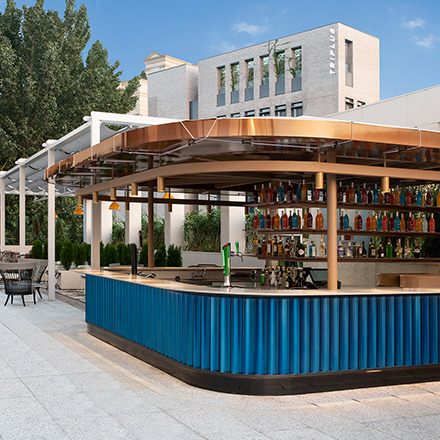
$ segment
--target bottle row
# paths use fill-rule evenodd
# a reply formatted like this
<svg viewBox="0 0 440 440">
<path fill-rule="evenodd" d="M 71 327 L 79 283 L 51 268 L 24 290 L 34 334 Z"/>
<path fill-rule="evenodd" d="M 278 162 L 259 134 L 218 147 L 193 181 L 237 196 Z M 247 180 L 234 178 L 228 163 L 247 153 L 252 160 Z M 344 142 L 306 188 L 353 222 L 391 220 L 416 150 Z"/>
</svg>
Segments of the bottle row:
<svg viewBox="0 0 440 440">
<path fill-rule="evenodd" d="M 300 288 L 305 286 L 305 275 L 302 267 L 295 267 L 287 268 L 283 266 L 273 266 L 269 267 L 265 266 L 261 271 L 260 278 L 260 283 L 262 287 L 269 288 L 285 289 L 296 288 Z"/>
<path fill-rule="evenodd" d="M 337 199 L 338 203 L 374 204 L 382 204 L 408 206 L 436 206 L 440 207 L 440 190 L 434 197 L 429 188 L 425 191 L 422 187 L 414 188 L 414 190 L 410 187 L 400 189 L 397 185 L 395 189 L 385 192 L 381 192 L 376 183 L 373 189 L 367 188 L 365 182 L 362 189 L 359 187 L 355 188 L 353 183 L 345 189 L 342 186 L 342 182 L 340 182 L 337 192 Z M 287 203 L 294 202 L 317 201 L 326 202 L 327 193 L 326 188 L 320 189 L 313 187 L 308 187 L 304 179 L 302 185 L 293 186 L 290 180 L 286 186 L 280 181 L 278 188 L 273 188 L 270 181 L 266 189 L 263 183 L 260 190 L 255 184 L 254 188 L 252 198 L 254 204 L 269 204 L 279 202 L 283 202 Z"/>
<path fill-rule="evenodd" d="M 303 258 L 326 258 L 327 254 L 327 250 L 323 235 L 321 235 L 321 240 L 317 247 L 313 239 L 309 243 L 305 240 L 302 241 L 294 237 L 279 237 L 275 236 L 266 240 L 266 238 L 261 239 L 255 238 L 254 244 L 257 251 L 257 257 L 274 257 L 279 259 L 286 258 L 290 259 Z M 393 244 L 393 240 L 389 239 L 385 247 L 380 240 L 377 246 L 371 237 L 367 250 L 364 242 L 360 243 L 347 242 L 346 245 L 342 240 L 338 246 L 338 257 L 357 258 L 420 258 L 421 254 L 421 250 L 417 239 L 415 242 L 415 247 L 411 247 L 408 237 L 404 248 L 399 237 Z"/>
<path fill-rule="evenodd" d="M 395 218 L 393 212 L 387 214 L 387 212 L 371 213 L 369 211 L 365 220 L 360 211 L 356 213 L 353 223 L 351 222 L 348 214 L 341 210 L 339 220 L 339 230 L 369 231 L 392 232 L 426 232 L 435 233 L 436 229 L 436 225 L 433 213 L 428 221 L 426 215 L 419 213 L 416 219 L 411 212 L 407 215 L 396 213 Z M 281 216 L 276 210 L 274 214 L 269 210 L 262 211 L 254 216 L 253 221 L 253 228 L 256 230 L 269 229 L 279 230 L 302 229 L 315 229 L 320 230 L 324 229 L 324 217 L 319 208 L 314 218 L 309 209 L 305 208 L 304 217 L 301 219 L 301 210 L 289 211 L 289 215 L 284 210 Z"/>
</svg>

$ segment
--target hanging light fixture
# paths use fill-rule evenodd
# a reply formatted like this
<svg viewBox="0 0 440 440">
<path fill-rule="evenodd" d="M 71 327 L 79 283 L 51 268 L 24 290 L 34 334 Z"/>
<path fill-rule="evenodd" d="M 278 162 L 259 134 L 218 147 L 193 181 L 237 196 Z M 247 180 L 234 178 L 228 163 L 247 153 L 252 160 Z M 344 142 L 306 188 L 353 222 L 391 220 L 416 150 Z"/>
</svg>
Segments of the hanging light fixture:
<svg viewBox="0 0 440 440">
<path fill-rule="evenodd" d="M 136 183 L 132 183 L 131 186 L 131 196 L 138 196 L 138 184 Z"/>
<path fill-rule="evenodd" d="M 93 191 L 93 203 L 99 203 L 99 192 L 95 191 L 94 193 Z"/>
<path fill-rule="evenodd" d="M 387 176 L 385 176 L 381 178 L 381 191 L 384 193 L 388 193 L 390 191 L 389 184 L 389 177 Z"/>
<path fill-rule="evenodd" d="M 318 189 L 323 189 L 324 187 L 324 176 L 323 172 L 316 172 L 315 175 L 315 188 Z M 318 161 L 320 164 L 321 153 L 319 149 L 318 152 Z"/>
<path fill-rule="evenodd" d="M 157 179 L 157 191 L 159 192 L 163 192 L 165 191 L 164 178 L 165 177 L 158 176 Z"/>
<path fill-rule="evenodd" d="M 75 215 L 83 215 L 83 211 L 82 207 L 83 203 L 83 196 L 81 195 L 79 196 L 78 197 L 78 203 L 77 207 L 74 212 Z"/>
<path fill-rule="evenodd" d="M 58 218 L 58 215 L 55 211 L 55 218 Z"/>
<path fill-rule="evenodd" d="M 120 210 L 120 205 L 115 201 L 113 201 L 109 207 L 110 210 Z"/>
<path fill-rule="evenodd" d="M 116 201 L 116 189 L 117 188 L 113 187 L 111 188 L 110 189 L 110 200 L 113 201 L 111 205 L 109 207 L 110 210 L 120 210 L 120 206 L 119 205 Z"/>
</svg>

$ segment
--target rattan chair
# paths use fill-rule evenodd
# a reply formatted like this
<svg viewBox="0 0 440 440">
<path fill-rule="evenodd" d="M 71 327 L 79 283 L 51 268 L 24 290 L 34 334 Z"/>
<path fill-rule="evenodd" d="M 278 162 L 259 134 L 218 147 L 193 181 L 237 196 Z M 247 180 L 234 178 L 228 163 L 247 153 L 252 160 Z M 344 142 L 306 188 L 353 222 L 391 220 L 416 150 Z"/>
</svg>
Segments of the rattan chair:
<svg viewBox="0 0 440 440">
<path fill-rule="evenodd" d="M 33 287 L 33 274 L 36 268 L 37 264 L 36 262 L 28 262 L 24 263 L 0 263 L 0 275 L 3 281 L 5 289 L 5 293 L 7 296 L 5 304 L 5 307 L 11 297 L 11 304 L 13 304 L 13 298 L 16 294 L 22 297 L 23 307 L 25 304 L 24 295 L 33 295 L 34 305 L 36 302 L 35 291 Z"/>
<path fill-rule="evenodd" d="M 36 260 L 36 268 L 33 274 L 33 287 L 34 291 L 36 291 L 42 300 L 42 296 L 39 288 L 43 287 L 41 280 L 46 270 L 48 264 L 48 260 Z"/>
</svg>

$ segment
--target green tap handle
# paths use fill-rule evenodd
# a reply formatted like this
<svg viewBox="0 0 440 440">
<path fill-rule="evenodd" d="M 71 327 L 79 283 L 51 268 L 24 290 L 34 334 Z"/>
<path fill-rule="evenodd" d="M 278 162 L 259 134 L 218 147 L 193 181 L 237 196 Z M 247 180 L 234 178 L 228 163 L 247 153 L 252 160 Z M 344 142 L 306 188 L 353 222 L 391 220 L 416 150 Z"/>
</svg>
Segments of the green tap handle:
<svg viewBox="0 0 440 440">
<path fill-rule="evenodd" d="M 235 242 L 236 248 L 236 252 L 239 253 L 239 241 L 237 241 Z"/>
<path fill-rule="evenodd" d="M 230 274 L 229 260 L 230 256 L 230 249 L 231 243 L 227 243 L 229 244 L 224 245 L 222 251 L 223 262 L 224 272 L 224 276 L 229 276 Z"/>
</svg>

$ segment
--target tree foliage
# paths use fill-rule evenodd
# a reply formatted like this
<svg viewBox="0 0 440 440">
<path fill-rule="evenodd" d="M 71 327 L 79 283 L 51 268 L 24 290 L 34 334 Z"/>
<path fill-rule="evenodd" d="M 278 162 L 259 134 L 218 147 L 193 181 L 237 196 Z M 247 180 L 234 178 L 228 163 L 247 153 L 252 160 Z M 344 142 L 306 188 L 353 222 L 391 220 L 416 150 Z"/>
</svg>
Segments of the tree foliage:
<svg viewBox="0 0 440 440">
<path fill-rule="evenodd" d="M 120 81 L 119 61 L 109 64 L 107 51 L 98 40 L 91 47 L 84 62 L 82 54 L 90 38 L 90 30 L 86 7 L 82 5 L 76 9 L 75 0 L 66 0 L 64 16 L 60 17 L 57 11 L 44 9 L 44 0 L 36 0 L 35 5 L 30 7 L 17 8 L 13 0 L 7 0 L 4 12 L 0 16 L 0 169 L 8 169 L 18 157 L 27 157 L 35 153 L 47 139 L 58 139 L 81 124 L 83 116 L 93 111 L 102 111 L 126 113 L 135 107 L 136 101 L 133 95 L 139 84 L 138 76 L 131 80 L 125 89 L 118 88 Z"/>
<path fill-rule="evenodd" d="M 221 216 L 220 209 L 212 209 L 212 212 L 209 214 L 203 211 L 195 210 L 185 214 L 184 225 L 184 250 L 187 251 L 214 252 L 219 252 L 221 247 L 220 241 L 221 233 Z"/>
</svg>

